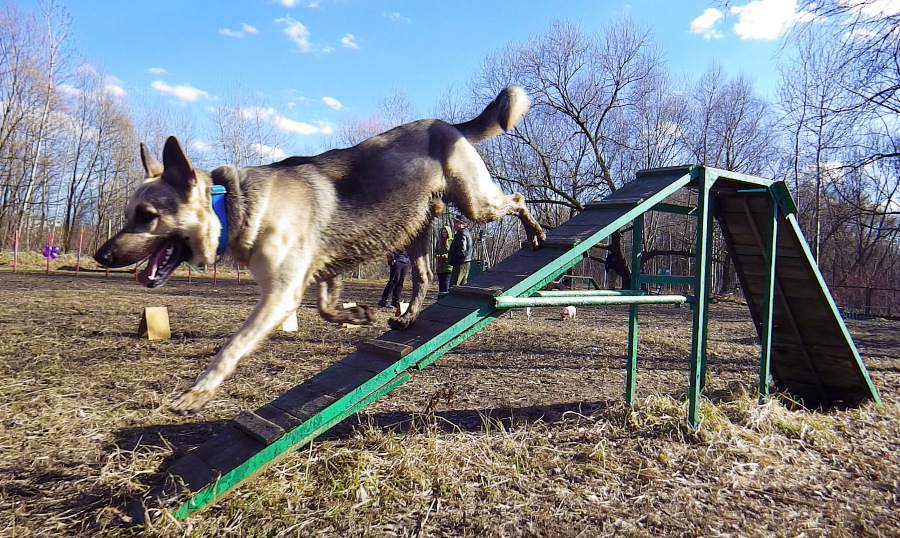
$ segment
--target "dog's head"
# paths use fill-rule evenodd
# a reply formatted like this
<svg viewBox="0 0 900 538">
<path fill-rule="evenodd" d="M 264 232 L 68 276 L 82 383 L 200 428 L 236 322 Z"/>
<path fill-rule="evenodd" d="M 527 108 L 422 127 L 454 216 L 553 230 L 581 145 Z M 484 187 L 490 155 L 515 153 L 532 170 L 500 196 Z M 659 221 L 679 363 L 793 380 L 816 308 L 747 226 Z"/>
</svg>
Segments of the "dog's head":
<svg viewBox="0 0 900 538">
<path fill-rule="evenodd" d="M 140 283 L 151 288 L 161 286 L 183 261 L 194 265 L 211 264 L 215 259 L 221 225 L 212 208 L 210 191 L 211 179 L 207 172 L 194 169 L 175 137 L 169 137 L 165 144 L 162 164 L 150 154 L 142 143 L 141 154 L 146 179 L 129 200 L 125 208 L 126 224 L 119 232 L 98 249 L 94 257 L 101 265 L 112 268 L 122 267 L 148 259 L 148 267 L 137 276 Z"/>
</svg>

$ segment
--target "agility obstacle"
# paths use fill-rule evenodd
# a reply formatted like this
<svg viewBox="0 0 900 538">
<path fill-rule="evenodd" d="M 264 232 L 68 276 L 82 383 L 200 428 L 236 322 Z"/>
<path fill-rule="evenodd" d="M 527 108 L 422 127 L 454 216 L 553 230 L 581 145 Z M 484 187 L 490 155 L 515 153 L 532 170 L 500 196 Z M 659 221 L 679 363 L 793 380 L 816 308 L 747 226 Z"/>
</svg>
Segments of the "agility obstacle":
<svg viewBox="0 0 900 538">
<path fill-rule="evenodd" d="M 627 345 L 625 400 L 630 407 L 633 403 L 636 383 L 639 306 L 646 304 L 688 304 L 692 309 L 688 421 L 696 428 L 705 373 L 713 221 L 718 221 L 761 342 L 759 378 L 759 397 L 766 398 L 771 384 L 810 407 L 857 404 L 879 398 L 797 224 L 794 205 L 784 184 L 698 165 L 640 171 L 632 181 L 604 199 L 589 203 L 584 211 L 548 233 L 546 242 L 537 250 L 523 249 L 425 309 L 411 329 L 387 332 L 378 338 L 358 343 L 358 350 L 254 412 L 243 411 L 226 429 L 175 462 L 142 501 L 148 505 L 176 506 L 174 517 L 184 519 L 406 381 L 417 369 L 422 369 L 497 318 L 505 309 L 523 306 L 629 304 L 629 337 Z M 685 276 L 641 275 L 641 248 L 633 249 L 631 290 L 541 291 L 544 286 L 583 259 L 591 248 L 624 226 L 633 224 L 635 245 L 642 245 L 643 217 L 649 210 L 691 215 L 697 219 L 695 275 Z M 692 295 L 647 295 L 640 291 L 642 284 L 678 284 L 691 286 Z M 684 188 L 697 193 L 694 207 L 666 204 L 665 199 Z"/>
</svg>

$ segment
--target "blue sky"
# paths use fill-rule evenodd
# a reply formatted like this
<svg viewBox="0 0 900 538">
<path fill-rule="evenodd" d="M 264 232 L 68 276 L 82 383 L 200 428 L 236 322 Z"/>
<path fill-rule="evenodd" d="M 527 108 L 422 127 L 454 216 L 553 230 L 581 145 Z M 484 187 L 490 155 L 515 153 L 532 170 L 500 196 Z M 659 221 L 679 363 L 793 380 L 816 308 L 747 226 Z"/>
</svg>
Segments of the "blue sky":
<svg viewBox="0 0 900 538">
<path fill-rule="evenodd" d="M 293 135 L 289 152 L 317 150 L 322 134 L 331 132 L 348 118 L 372 115 L 378 98 L 397 88 L 407 94 L 420 117 L 431 117 L 435 102 L 452 86 L 463 89 L 488 55 L 546 30 L 555 18 L 575 22 L 586 32 L 599 31 L 606 23 L 627 14 L 652 28 L 657 42 L 662 47 L 670 70 L 697 79 L 714 60 L 722 64 L 730 76 L 743 72 L 754 76 L 759 93 L 770 96 L 776 86 L 775 57 L 784 30 L 805 17 L 797 13 L 795 0 L 733 0 L 729 9 L 709 0 L 546 0 L 542 2 L 481 1 L 321 0 L 156 0 L 108 2 L 69 1 L 76 49 L 90 63 L 103 67 L 113 88 L 134 105 L 161 98 L 201 118 L 226 93 L 239 84 L 244 90 L 258 92 L 274 110 L 271 120 Z M 33 10 L 34 0 L 20 1 L 20 5 Z M 203 139 L 203 126 L 197 125 L 197 137 Z"/>
</svg>

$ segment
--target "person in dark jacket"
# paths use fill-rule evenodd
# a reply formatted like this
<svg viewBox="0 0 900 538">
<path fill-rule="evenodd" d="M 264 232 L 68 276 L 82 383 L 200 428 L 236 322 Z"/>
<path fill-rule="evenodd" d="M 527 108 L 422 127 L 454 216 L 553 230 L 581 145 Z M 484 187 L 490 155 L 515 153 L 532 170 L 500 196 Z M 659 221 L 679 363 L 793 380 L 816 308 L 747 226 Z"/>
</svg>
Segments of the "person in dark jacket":
<svg viewBox="0 0 900 538">
<path fill-rule="evenodd" d="M 439 298 L 449 292 L 449 288 L 453 266 L 449 263 L 448 256 L 453 237 L 453 233 L 450 226 L 444 226 L 439 229 L 437 238 L 434 245 L 435 266 L 439 287 Z"/>
<path fill-rule="evenodd" d="M 409 269 L 410 259 L 404 247 L 400 252 L 388 255 L 389 279 L 384 289 L 381 299 L 378 304 L 379 307 L 398 307 L 406 275 Z"/>
<path fill-rule="evenodd" d="M 450 283 L 451 286 L 460 286 L 466 284 L 470 267 L 474 252 L 474 242 L 473 237 L 467 226 L 467 221 L 460 217 L 453 218 L 453 226 L 456 231 L 448 256 L 449 263 L 453 266 Z"/>
</svg>

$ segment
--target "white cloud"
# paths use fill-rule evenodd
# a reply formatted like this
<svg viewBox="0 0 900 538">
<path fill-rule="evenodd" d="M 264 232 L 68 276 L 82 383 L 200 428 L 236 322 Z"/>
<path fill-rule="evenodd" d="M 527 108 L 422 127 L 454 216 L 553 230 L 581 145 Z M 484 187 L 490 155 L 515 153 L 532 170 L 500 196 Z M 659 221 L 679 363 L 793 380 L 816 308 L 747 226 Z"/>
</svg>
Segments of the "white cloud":
<svg viewBox="0 0 900 538">
<path fill-rule="evenodd" d="M 900 14 L 900 0 L 838 0 L 839 4 L 853 7 L 855 11 L 857 11 L 866 16 L 871 17 L 889 17 L 895 15 Z"/>
<path fill-rule="evenodd" d="M 321 99 L 326 105 L 335 110 L 339 111 L 345 108 L 339 100 L 326 96 Z"/>
<path fill-rule="evenodd" d="M 325 129 L 321 123 L 317 126 L 312 125 L 304 122 L 300 122 L 286 118 L 282 116 L 276 116 L 273 120 L 273 125 L 285 131 L 303 135 L 310 135 L 314 134 L 325 133 Z"/>
<path fill-rule="evenodd" d="M 320 51 L 321 53 L 326 54 L 332 53 L 336 51 L 335 50 L 333 47 L 329 46 L 324 46 Z"/>
<path fill-rule="evenodd" d="M 115 83 L 108 82 L 104 88 L 104 91 L 108 93 L 110 96 L 119 98 L 123 97 L 127 94 L 125 90 L 119 85 Z"/>
<path fill-rule="evenodd" d="M 299 1 L 300 0 L 278 0 L 278 4 L 279 3 L 284 6 L 289 8 L 293 8 Z"/>
<path fill-rule="evenodd" d="M 148 69 L 149 74 L 150 73 L 159 76 L 167 74 L 166 70 L 162 68 L 155 67 Z"/>
<path fill-rule="evenodd" d="M 195 140 L 190 143 L 189 147 L 192 151 L 200 153 L 212 153 L 214 150 L 213 146 L 206 142 L 201 140 Z"/>
<path fill-rule="evenodd" d="M 269 160 L 282 160 L 286 155 L 284 151 L 280 149 L 256 143 L 250 145 L 250 150 L 260 156 L 261 158 Z"/>
<path fill-rule="evenodd" d="M 218 29 L 219 33 L 226 36 L 230 37 L 243 38 L 246 34 L 254 35 L 258 33 L 257 29 L 243 22 L 240 31 L 235 31 L 228 28 Z"/>
<path fill-rule="evenodd" d="M 201 97 L 209 97 L 207 92 L 194 88 L 189 85 L 185 85 L 171 86 L 159 80 L 152 82 L 151 87 L 163 93 L 171 95 L 181 101 L 188 102 L 194 102 Z"/>
<path fill-rule="evenodd" d="M 318 8 L 321 2 L 318 0 L 314 0 L 316 1 L 309 2 L 307 6 L 309 8 L 313 9 Z"/>
<path fill-rule="evenodd" d="M 790 28 L 798 22 L 812 20 L 812 15 L 807 12 L 797 12 L 797 0 L 754 0 L 743 6 L 733 6 L 730 13 L 739 15 L 739 21 L 734 26 L 735 31 L 743 40 L 774 40 L 779 38 Z"/>
<path fill-rule="evenodd" d="M 302 52 L 309 52 L 311 48 L 310 44 L 308 40 L 309 36 L 309 32 L 303 24 L 289 17 L 277 19 L 275 22 L 284 23 L 285 27 L 283 31 L 286 36 L 299 47 Z"/>
<path fill-rule="evenodd" d="M 692 21 L 690 28 L 691 33 L 703 35 L 704 39 L 718 39 L 724 36 L 714 25 L 724 18 L 724 14 L 720 10 L 713 8 L 707 8 L 703 13 Z"/>
<path fill-rule="evenodd" d="M 281 115 L 273 108 L 251 107 L 241 111 L 242 117 L 249 119 L 257 119 L 268 122 L 281 130 L 302 135 L 323 134 L 331 134 L 334 128 L 328 123 L 320 122 L 316 125 L 292 120 Z"/>
<path fill-rule="evenodd" d="M 359 49 L 359 45 L 355 41 L 356 37 L 352 34 L 348 33 L 341 39 L 341 42 L 345 48 Z"/>
<path fill-rule="evenodd" d="M 67 84 L 60 84 L 56 87 L 61 93 L 72 96 L 76 96 L 81 94 L 82 92 L 81 90 L 71 85 Z"/>
<path fill-rule="evenodd" d="M 412 22 L 410 18 L 402 16 L 399 12 L 392 12 L 390 13 L 386 13 L 383 15 L 391 21 L 403 23 L 410 23 Z"/>
</svg>

